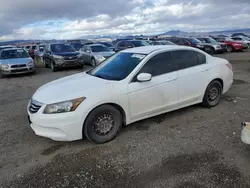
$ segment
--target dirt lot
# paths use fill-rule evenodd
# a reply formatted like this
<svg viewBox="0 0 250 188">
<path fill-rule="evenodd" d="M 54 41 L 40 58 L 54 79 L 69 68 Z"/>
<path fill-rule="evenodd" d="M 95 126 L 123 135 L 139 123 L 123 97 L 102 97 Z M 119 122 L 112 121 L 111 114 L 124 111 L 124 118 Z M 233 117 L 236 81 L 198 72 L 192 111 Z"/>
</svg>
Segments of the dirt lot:
<svg viewBox="0 0 250 188">
<path fill-rule="evenodd" d="M 36 75 L 16 76 L 5 79 L 0 79 L 0 181 L 0 187 L 32 188 L 47 187 L 71 187 L 75 188 L 86 187 L 113 187 L 117 188 L 124 187 L 157 187 L 179 188 L 188 187 L 192 188 L 219 187 L 250 187 L 250 146 L 243 144 L 240 139 L 240 122 L 245 121 L 250 121 L 250 65 L 246 60 L 250 60 L 250 52 L 240 52 L 223 55 L 218 55 L 229 59 L 233 65 L 235 76 L 234 84 L 229 92 L 223 96 L 221 102 L 216 108 L 208 109 L 197 105 L 135 123 L 124 128 L 116 139 L 109 143 L 101 145 L 95 145 L 86 140 L 67 143 L 54 141 L 36 136 L 29 126 L 26 111 L 27 102 L 38 87 L 52 80 L 81 71 L 82 70 L 69 70 L 53 73 L 48 69 L 39 69 Z"/>
</svg>

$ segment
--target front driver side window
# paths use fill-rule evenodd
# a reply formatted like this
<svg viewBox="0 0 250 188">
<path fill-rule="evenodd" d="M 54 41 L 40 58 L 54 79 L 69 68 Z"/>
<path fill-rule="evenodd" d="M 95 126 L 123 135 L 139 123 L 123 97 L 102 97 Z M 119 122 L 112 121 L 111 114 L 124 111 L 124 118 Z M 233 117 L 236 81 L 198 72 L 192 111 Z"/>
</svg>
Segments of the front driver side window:
<svg viewBox="0 0 250 188">
<path fill-rule="evenodd" d="M 150 73 L 152 76 L 156 76 L 164 74 L 175 71 L 176 69 L 171 57 L 171 53 L 169 52 L 165 52 L 158 54 L 153 57 L 147 62 L 146 63 L 139 72 L 140 73 Z"/>
</svg>

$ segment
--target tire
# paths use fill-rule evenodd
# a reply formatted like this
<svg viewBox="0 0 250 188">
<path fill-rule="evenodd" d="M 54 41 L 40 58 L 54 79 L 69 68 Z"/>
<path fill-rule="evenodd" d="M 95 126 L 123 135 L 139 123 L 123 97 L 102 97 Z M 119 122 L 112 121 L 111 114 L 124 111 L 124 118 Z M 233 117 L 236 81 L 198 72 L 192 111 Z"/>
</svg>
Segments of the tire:
<svg viewBox="0 0 250 188">
<path fill-rule="evenodd" d="M 207 107 L 213 107 L 217 105 L 218 103 L 219 105 L 220 97 L 221 99 L 222 89 L 223 89 L 221 84 L 220 82 L 215 80 L 216 81 L 212 81 L 208 86 L 206 90 L 204 95 L 202 104 Z"/>
<path fill-rule="evenodd" d="M 210 54 L 214 54 L 215 53 L 215 49 L 212 47 L 205 47 L 205 52 L 209 53 Z"/>
<path fill-rule="evenodd" d="M 122 126 L 122 116 L 119 110 L 112 106 L 108 105 L 103 105 L 99 107 L 98 107 L 91 112 L 90 113 L 87 118 L 84 124 L 83 133 L 88 140 L 97 144 L 100 144 L 108 142 L 114 139 L 119 132 Z M 98 126 L 98 120 L 100 124 L 101 123 L 104 123 L 104 125 L 102 124 Z M 105 122 L 100 122 L 103 120 Z M 103 127 L 103 126 L 107 126 L 108 127 Z M 112 122 L 107 122 L 110 121 Z"/>
<path fill-rule="evenodd" d="M 95 67 L 96 66 L 96 62 L 94 58 L 91 58 L 91 66 Z"/>
<path fill-rule="evenodd" d="M 43 58 L 42 57 L 45 68 L 50 68 L 49 65 L 50 64 L 47 64 L 46 60 Z"/>
<path fill-rule="evenodd" d="M 229 45 L 228 47 L 227 45 L 227 52 L 232 52 L 233 51 L 233 47 Z"/>
<path fill-rule="evenodd" d="M 0 78 L 5 78 L 6 77 L 0 70 Z"/>
<path fill-rule="evenodd" d="M 55 72 L 59 69 L 57 68 L 56 68 L 53 61 L 52 61 L 50 65 L 52 72 Z"/>
</svg>

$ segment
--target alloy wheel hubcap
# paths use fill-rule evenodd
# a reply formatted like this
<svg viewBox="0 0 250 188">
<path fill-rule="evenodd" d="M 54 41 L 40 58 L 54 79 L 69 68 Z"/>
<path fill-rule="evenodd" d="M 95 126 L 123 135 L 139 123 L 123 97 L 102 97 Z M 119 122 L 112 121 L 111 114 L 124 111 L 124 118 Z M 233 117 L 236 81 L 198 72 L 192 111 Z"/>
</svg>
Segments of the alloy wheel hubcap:
<svg viewBox="0 0 250 188">
<path fill-rule="evenodd" d="M 214 87 L 210 89 L 208 96 L 208 100 L 211 102 L 215 101 L 218 97 L 219 95 L 219 90 L 216 88 Z"/>
<path fill-rule="evenodd" d="M 94 124 L 94 130 L 97 134 L 102 136 L 106 135 L 112 131 L 114 127 L 114 120 L 112 115 L 107 113 L 103 114 L 97 117 L 97 118 Z"/>
</svg>

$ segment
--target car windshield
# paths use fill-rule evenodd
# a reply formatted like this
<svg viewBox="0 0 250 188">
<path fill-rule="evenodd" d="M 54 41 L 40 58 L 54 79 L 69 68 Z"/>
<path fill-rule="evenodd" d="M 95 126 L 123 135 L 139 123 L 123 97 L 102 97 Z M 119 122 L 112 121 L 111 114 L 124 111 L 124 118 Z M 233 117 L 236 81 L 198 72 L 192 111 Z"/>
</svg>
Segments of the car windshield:
<svg viewBox="0 0 250 188">
<path fill-rule="evenodd" d="M 78 51 L 85 45 L 81 43 L 71 43 L 72 46 Z"/>
<path fill-rule="evenodd" d="M 51 51 L 55 53 L 68 52 L 75 52 L 75 49 L 69 44 L 52 44 L 51 47 Z"/>
<path fill-rule="evenodd" d="M 203 40 L 207 43 L 219 43 L 217 41 L 211 38 L 203 38 Z"/>
<path fill-rule="evenodd" d="M 194 44 L 203 43 L 201 41 L 195 38 L 190 38 L 189 40 Z"/>
<path fill-rule="evenodd" d="M 98 66 L 87 73 L 93 76 L 98 77 L 103 79 L 120 81 L 121 80 L 125 79 L 134 69 L 146 56 L 145 54 L 140 54 L 130 53 L 120 52 L 116 54 L 107 59 Z"/>
<path fill-rule="evenodd" d="M 16 49 L 12 50 L 6 50 L 2 51 L 1 55 L 1 59 L 8 59 L 23 58 L 28 58 L 29 56 L 27 52 L 25 50 L 21 49 Z"/>
<path fill-rule="evenodd" d="M 105 46 L 101 45 L 97 45 L 93 46 L 90 46 L 92 52 L 107 52 L 112 51 L 110 49 Z"/>
<path fill-rule="evenodd" d="M 36 46 L 32 46 L 32 48 L 30 49 L 35 50 Z"/>
<path fill-rule="evenodd" d="M 172 45 L 175 44 L 169 41 L 161 41 L 160 43 L 163 45 Z"/>
<path fill-rule="evenodd" d="M 102 44 L 108 47 L 115 47 L 110 43 L 99 43 Z"/>
<path fill-rule="evenodd" d="M 242 37 L 243 39 L 247 41 L 250 41 L 250 38 L 243 36 Z"/>
<path fill-rule="evenodd" d="M 143 41 L 130 41 L 133 43 L 134 47 L 146 46 L 150 46 L 149 45 L 147 42 Z"/>
</svg>

